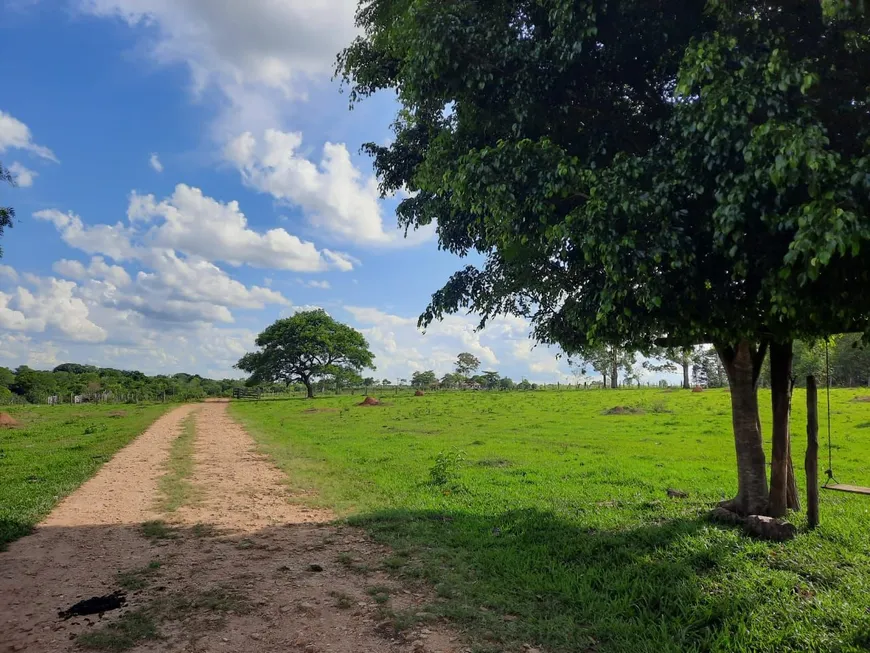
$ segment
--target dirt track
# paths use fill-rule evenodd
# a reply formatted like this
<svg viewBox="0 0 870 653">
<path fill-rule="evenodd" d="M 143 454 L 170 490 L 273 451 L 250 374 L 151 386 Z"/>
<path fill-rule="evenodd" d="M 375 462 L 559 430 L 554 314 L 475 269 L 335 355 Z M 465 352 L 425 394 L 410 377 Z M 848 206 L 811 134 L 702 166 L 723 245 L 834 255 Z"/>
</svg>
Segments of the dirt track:
<svg viewBox="0 0 870 653">
<path fill-rule="evenodd" d="M 256 451 L 249 435 L 229 417 L 224 402 L 178 408 L 163 417 L 103 467 L 98 474 L 57 506 L 35 533 L 14 543 L 0 557 L 0 651 L 47 653 L 76 650 L 76 635 L 97 632 L 111 622 L 132 623 L 137 615 L 145 615 L 156 636 L 141 641 L 132 651 L 250 652 L 301 651 L 307 653 L 405 651 L 452 652 L 462 650 L 458 640 L 441 624 L 418 625 L 408 633 L 396 634 L 386 609 L 420 611 L 427 598 L 418 589 L 401 587 L 376 568 L 390 552 L 372 543 L 360 531 L 330 523 L 333 515 L 289 503 L 282 473 Z M 158 513 L 158 482 L 184 419 L 193 412 L 196 424 L 192 501 L 172 514 Z M 127 572 L 127 607 L 98 616 L 61 620 L 57 613 L 84 598 L 111 593 L 119 588 L 119 573 Z M 155 537 L 144 536 L 142 523 L 162 519 L 168 526 Z M 372 588 L 380 588 L 375 601 Z"/>
</svg>

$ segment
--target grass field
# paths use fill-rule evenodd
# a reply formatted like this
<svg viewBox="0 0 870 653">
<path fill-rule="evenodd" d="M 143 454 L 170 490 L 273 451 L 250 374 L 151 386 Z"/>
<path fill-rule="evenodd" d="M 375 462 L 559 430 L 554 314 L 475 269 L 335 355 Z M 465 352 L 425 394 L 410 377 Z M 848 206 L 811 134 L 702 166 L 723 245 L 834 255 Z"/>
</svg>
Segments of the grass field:
<svg viewBox="0 0 870 653">
<path fill-rule="evenodd" d="M 168 408 L 164 404 L 129 406 L 57 406 L 49 407 L 17 406 L 3 407 L 20 425 L 14 428 L 0 428 L 0 548 L 29 532 L 58 502 L 91 476 L 118 450 L 139 434 Z"/>
<path fill-rule="evenodd" d="M 520 651 L 525 643 L 553 651 L 862 651 L 870 647 L 870 498 L 823 492 L 820 528 L 784 545 L 753 541 L 736 529 L 710 524 L 704 517 L 712 503 L 734 494 L 736 479 L 728 393 L 718 389 L 699 394 L 653 390 L 433 394 L 423 397 L 387 396 L 383 407 L 357 407 L 360 397 L 235 403 L 230 407 L 300 489 L 317 490 L 316 501 L 332 507 L 397 551 L 387 564 L 397 574 L 430 582 L 439 597 L 427 612 L 448 617 L 464 629 L 478 651 Z M 833 393 L 834 468 L 840 482 L 870 485 L 870 404 L 853 400 L 868 391 L 838 390 Z M 805 438 L 805 394 L 797 390 L 793 418 L 795 465 L 802 470 Z M 636 414 L 605 415 L 615 405 L 639 410 Z M 669 498 L 667 488 L 684 490 L 689 498 Z M 769 425 L 769 407 L 761 419 Z M 793 519 L 803 529 L 802 514 Z"/>
</svg>

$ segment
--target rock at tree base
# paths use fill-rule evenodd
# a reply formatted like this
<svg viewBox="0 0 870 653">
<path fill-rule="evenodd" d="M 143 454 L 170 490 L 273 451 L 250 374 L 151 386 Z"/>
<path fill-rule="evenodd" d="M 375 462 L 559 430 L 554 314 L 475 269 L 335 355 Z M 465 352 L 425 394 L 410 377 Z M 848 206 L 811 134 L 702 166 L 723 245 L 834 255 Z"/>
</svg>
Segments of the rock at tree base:
<svg viewBox="0 0 870 653">
<path fill-rule="evenodd" d="M 357 405 L 362 406 L 376 406 L 380 405 L 380 402 L 376 399 L 372 397 L 366 397 L 364 401 Z"/>
<path fill-rule="evenodd" d="M 709 518 L 713 521 L 723 524 L 732 525 L 741 524 L 745 522 L 744 518 L 738 514 L 722 506 L 718 506 L 709 513 Z"/>
<path fill-rule="evenodd" d="M 418 390 L 415 392 L 415 396 L 424 396 L 425 394 L 422 390 Z"/>
<path fill-rule="evenodd" d="M 796 527 L 792 524 L 782 519 L 759 515 L 751 515 L 744 521 L 744 527 L 748 533 L 762 539 L 780 542 L 794 539 L 797 533 Z"/>
<path fill-rule="evenodd" d="M 18 421 L 11 417 L 8 413 L 0 412 L 0 427 L 13 427 L 19 425 Z"/>
</svg>

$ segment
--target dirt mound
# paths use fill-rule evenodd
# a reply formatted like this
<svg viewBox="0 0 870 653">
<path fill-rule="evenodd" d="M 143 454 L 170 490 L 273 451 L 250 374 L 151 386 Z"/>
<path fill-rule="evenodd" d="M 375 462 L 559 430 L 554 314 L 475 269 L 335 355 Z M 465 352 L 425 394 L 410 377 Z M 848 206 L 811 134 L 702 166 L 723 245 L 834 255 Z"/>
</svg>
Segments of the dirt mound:
<svg viewBox="0 0 870 653">
<path fill-rule="evenodd" d="M 19 422 L 13 418 L 7 413 L 3 412 L 0 412 L 0 427 L 11 427 L 18 426 Z"/>
<path fill-rule="evenodd" d="M 425 393 L 421 390 L 417 389 L 415 393 L 415 396 L 419 397 L 421 396 L 425 396 Z"/>
<path fill-rule="evenodd" d="M 604 412 L 605 415 L 619 415 L 638 414 L 642 414 L 646 411 L 638 407 L 624 406 L 616 406 L 609 409 Z"/>
<path fill-rule="evenodd" d="M 870 396 L 857 396 L 851 401 L 855 402 L 870 403 Z"/>
<path fill-rule="evenodd" d="M 109 417 L 120 418 L 129 416 L 127 412 L 123 410 L 113 410 L 115 411 L 110 411 L 108 414 Z"/>
<path fill-rule="evenodd" d="M 379 401 L 373 397 L 367 396 L 364 401 L 358 404 L 360 406 L 377 406 L 381 405 Z"/>
<path fill-rule="evenodd" d="M 700 386 L 694 386 L 692 390 L 693 393 L 699 393 L 704 392 L 704 388 Z"/>
</svg>

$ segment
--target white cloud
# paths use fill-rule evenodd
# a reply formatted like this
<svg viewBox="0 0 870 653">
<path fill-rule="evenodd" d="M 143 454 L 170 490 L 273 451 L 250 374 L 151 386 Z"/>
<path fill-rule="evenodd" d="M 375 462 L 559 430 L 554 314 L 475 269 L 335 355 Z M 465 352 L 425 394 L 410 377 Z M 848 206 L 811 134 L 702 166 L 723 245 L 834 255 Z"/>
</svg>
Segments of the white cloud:
<svg viewBox="0 0 870 653">
<path fill-rule="evenodd" d="M 131 224 L 154 224 L 145 236 L 150 245 L 175 249 L 210 260 L 227 262 L 232 265 L 248 264 L 255 267 L 309 272 L 336 268 L 342 270 L 352 269 L 353 265 L 347 256 L 327 250 L 319 251 L 313 243 L 302 240 L 281 228 L 260 233 L 248 228 L 247 219 L 234 200 L 224 204 L 205 195 L 198 189 L 179 183 L 171 197 L 159 202 L 151 195 L 142 196 L 134 193 L 131 197 L 128 213 Z"/>
<path fill-rule="evenodd" d="M 417 328 L 417 319 L 393 314 L 372 307 L 344 306 L 353 318 L 353 323 L 367 338 L 376 356 L 377 376 L 409 378 L 414 371 L 433 369 L 440 375 L 453 370 L 457 355 L 466 350 L 481 359 L 481 370 L 494 370 L 517 379 L 525 376 L 537 381 L 552 382 L 566 379 L 567 366 L 556 358 L 556 352 L 546 347 L 531 349 L 532 343 L 528 338 L 530 325 L 525 319 L 509 316 L 493 319 L 484 331 L 477 330 L 479 319 L 474 316 L 452 315 L 439 322 L 434 323 L 424 332 Z"/>
<path fill-rule="evenodd" d="M 304 98 L 312 80 L 327 80 L 331 74 L 336 53 L 350 43 L 355 33 L 353 21 L 357 0 L 140 0 L 80 0 L 81 10 L 98 16 L 119 18 L 132 27 L 143 27 L 142 36 L 148 40 L 150 57 L 162 64 L 183 64 L 189 69 L 195 95 L 216 87 L 226 99 L 226 109 L 218 127 L 236 132 L 241 124 L 246 128 L 279 125 L 287 103 Z"/>
<path fill-rule="evenodd" d="M 0 154 L 11 148 L 25 150 L 37 156 L 55 162 L 59 161 L 49 148 L 33 143 L 31 131 L 28 126 L 7 113 L 0 110 Z"/>
<path fill-rule="evenodd" d="M 18 274 L 15 269 L 8 265 L 0 264 L 0 279 L 7 279 L 15 283 L 18 279 Z"/>
<path fill-rule="evenodd" d="M 29 187 L 33 185 L 34 178 L 38 176 L 38 173 L 27 168 L 18 162 L 16 161 L 11 164 L 8 169 L 15 180 L 16 184 L 21 187 Z"/>
<path fill-rule="evenodd" d="M 298 282 L 307 287 L 317 289 L 328 290 L 332 287 L 328 280 L 308 280 L 308 281 L 299 279 Z"/>
<path fill-rule="evenodd" d="M 157 153 L 152 153 L 149 158 L 149 164 L 152 169 L 158 173 L 163 173 L 164 167 L 159 158 Z"/>
<path fill-rule="evenodd" d="M 131 278 L 125 269 L 119 266 L 107 264 L 101 256 L 96 256 L 91 259 L 90 265 L 86 267 L 79 261 L 63 259 L 53 264 L 53 270 L 60 275 L 68 278 L 82 281 L 92 279 L 105 280 L 117 287 L 125 287 L 131 283 Z"/>
<path fill-rule="evenodd" d="M 37 280 L 35 292 L 19 286 L 14 294 L 0 293 L 0 327 L 14 331 L 44 332 L 48 328 L 54 328 L 71 340 L 86 342 L 100 342 L 106 339 L 107 334 L 105 330 L 91 321 L 88 307 L 81 298 L 73 296 L 77 285 L 73 282 L 49 278 L 44 280 Z"/>
<path fill-rule="evenodd" d="M 363 245 L 388 246 L 408 246 L 417 244 L 431 237 L 433 230 L 429 228 L 409 233 L 407 240 L 394 223 L 392 230 L 387 228 L 377 181 L 373 175 L 365 175 L 354 165 L 345 144 L 326 143 L 319 163 L 312 162 L 300 154 L 302 134 L 268 129 L 259 143 L 252 133 L 246 132 L 231 141 L 225 148 L 225 157 L 238 168 L 246 185 L 269 194 L 278 200 L 301 208 L 312 226 L 343 241 Z"/>
<path fill-rule="evenodd" d="M 134 256 L 134 249 L 130 241 L 133 236 L 133 232 L 120 223 L 113 225 L 85 225 L 80 217 L 72 212 L 64 213 L 55 209 L 40 210 L 33 214 L 35 218 L 51 222 L 59 231 L 64 242 L 70 246 L 90 254 L 104 254 L 118 261 L 128 260 Z"/>
</svg>

